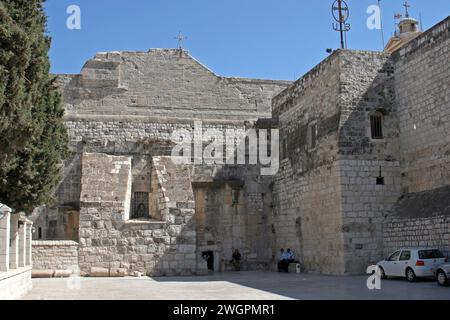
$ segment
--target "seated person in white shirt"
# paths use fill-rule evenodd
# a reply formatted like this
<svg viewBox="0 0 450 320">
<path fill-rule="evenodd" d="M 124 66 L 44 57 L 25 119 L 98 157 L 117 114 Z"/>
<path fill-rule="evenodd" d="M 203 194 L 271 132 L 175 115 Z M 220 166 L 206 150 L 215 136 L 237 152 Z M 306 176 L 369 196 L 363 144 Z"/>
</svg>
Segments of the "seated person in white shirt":
<svg viewBox="0 0 450 320">
<path fill-rule="evenodd" d="M 295 262 L 294 253 L 289 247 L 286 252 L 286 256 L 287 256 L 288 263 L 292 263 Z"/>
</svg>

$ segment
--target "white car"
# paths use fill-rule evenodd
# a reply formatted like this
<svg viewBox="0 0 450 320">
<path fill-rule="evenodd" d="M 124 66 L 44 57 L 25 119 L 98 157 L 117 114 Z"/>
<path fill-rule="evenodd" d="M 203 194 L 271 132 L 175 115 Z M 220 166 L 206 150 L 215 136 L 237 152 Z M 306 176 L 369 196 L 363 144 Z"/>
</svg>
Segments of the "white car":
<svg viewBox="0 0 450 320">
<path fill-rule="evenodd" d="M 380 268 L 381 277 L 384 279 L 388 277 L 406 277 L 407 281 L 414 282 L 419 277 L 434 277 L 435 273 L 434 272 L 438 266 L 443 264 L 448 261 L 441 252 L 440 250 L 432 248 L 407 248 L 396 251 L 387 258 L 376 265 Z"/>
<path fill-rule="evenodd" d="M 442 286 L 446 286 L 450 284 L 449 282 L 450 276 L 450 265 L 449 263 L 438 266 L 437 269 L 433 272 L 435 273 L 438 284 Z"/>
</svg>

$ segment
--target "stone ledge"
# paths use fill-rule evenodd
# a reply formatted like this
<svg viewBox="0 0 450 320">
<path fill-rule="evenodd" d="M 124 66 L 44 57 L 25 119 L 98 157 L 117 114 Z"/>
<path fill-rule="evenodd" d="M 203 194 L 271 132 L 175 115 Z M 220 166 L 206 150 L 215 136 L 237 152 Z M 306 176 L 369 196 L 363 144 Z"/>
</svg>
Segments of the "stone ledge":
<svg viewBox="0 0 450 320">
<path fill-rule="evenodd" d="M 230 119 L 214 118 L 201 118 L 192 116 L 190 117 L 172 117 L 168 116 L 160 117 L 155 117 L 144 115 L 129 115 L 93 114 L 79 112 L 77 113 L 67 113 L 64 117 L 64 122 L 97 122 L 95 121 L 104 122 L 136 122 L 147 123 L 170 124 L 179 124 L 192 125 L 193 120 L 201 120 L 204 125 L 214 125 L 219 124 L 225 125 L 244 126 L 244 120 L 238 119 L 234 120 Z M 256 121 L 259 117 L 254 112 L 247 116 L 250 118 L 255 118 Z"/>
<path fill-rule="evenodd" d="M 31 266 L 27 266 L 25 267 L 24 267 L 16 269 L 12 269 L 6 272 L 0 272 L 0 281 L 16 276 L 23 273 L 28 272 L 32 270 L 32 268 Z"/>
<path fill-rule="evenodd" d="M 58 241 L 52 240 L 33 240 L 32 242 L 32 246 L 79 246 L 79 243 L 74 241 L 68 240 L 62 240 Z"/>
<path fill-rule="evenodd" d="M 128 225 L 140 225 L 138 224 L 145 225 L 150 225 L 148 224 L 155 225 L 163 225 L 170 224 L 170 223 L 166 221 L 162 221 L 144 220 L 128 220 L 123 222 L 125 223 L 123 224 Z"/>
</svg>

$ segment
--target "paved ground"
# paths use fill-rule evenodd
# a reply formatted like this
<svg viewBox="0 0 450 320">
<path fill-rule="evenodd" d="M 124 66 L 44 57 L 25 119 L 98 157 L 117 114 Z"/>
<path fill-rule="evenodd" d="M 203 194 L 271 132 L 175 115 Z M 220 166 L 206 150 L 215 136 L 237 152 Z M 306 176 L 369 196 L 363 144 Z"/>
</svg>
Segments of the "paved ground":
<svg viewBox="0 0 450 320">
<path fill-rule="evenodd" d="M 94 300 L 102 299 L 167 300 L 206 300 L 210 299 L 225 300 L 241 299 L 245 300 L 308 299 L 384 299 L 390 300 L 401 299 L 445 299 L 450 300 L 450 287 L 439 287 L 435 281 L 421 281 L 413 284 L 401 279 L 395 280 L 382 280 L 382 290 L 371 291 L 367 289 L 366 284 L 367 276 L 353 276 L 337 277 L 301 274 L 283 274 L 271 272 L 239 272 L 237 273 L 221 273 L 209 276 L 199 277 L 133 278 L 75 278 L 70 280 L 66 279 L 33 279 L 33 290 L 24 299 L 72 299 L 79 300 L 83 299 Z"/>
</svg>

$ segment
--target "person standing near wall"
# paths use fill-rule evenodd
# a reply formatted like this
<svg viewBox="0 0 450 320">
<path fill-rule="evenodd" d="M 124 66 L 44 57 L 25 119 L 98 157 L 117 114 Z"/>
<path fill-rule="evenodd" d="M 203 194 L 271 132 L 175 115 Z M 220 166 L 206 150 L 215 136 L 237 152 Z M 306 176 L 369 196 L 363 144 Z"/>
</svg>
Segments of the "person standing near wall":
<svg viewBox="0 0 450 320">
<path fill-rule="evenodd" d="M 235 271 L 240 271 L 241 267 L 241 261 L 240 263 L 241 257 L 241 255 L 238 249 L 235 249 L 235 250 L 232 256 L 232 261 Z"/>
</svg>

